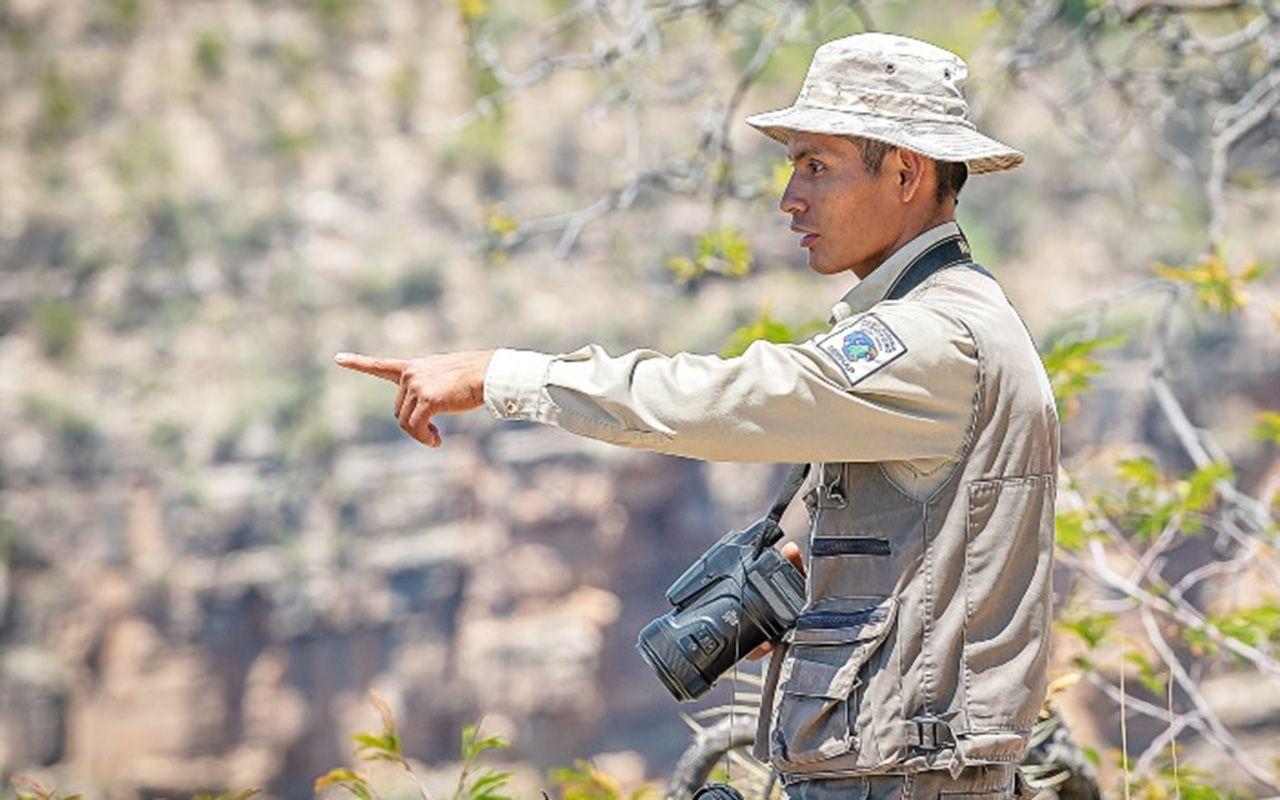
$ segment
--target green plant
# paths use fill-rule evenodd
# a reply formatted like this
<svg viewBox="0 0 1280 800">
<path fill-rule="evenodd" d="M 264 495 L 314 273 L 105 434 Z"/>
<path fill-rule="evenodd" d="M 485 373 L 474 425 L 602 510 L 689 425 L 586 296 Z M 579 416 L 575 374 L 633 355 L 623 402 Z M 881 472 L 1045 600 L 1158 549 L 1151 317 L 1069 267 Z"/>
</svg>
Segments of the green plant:
<svg viewBox="0 0 1280 800">
<path fill-rule="evenodd" d="M 776 343 L 792 343 L 811 333 L 823 330 L 827 326 L 820 320 L 815 320 L 796 327 L 790 326 L 775 319 L 766 309 L 755 320 L 735 330 L 730 336 L 729 342 L 721 351 L 720 355 L 727 358 L 734 357 L 743 354 L 754 341 L 761 340 Z"/>
<path fill-rule="evenodd" d="M 35 143 L 39 146 L 54 144 L 68 136 L 84 115 L 83 101 L 78 91 L 55 64 L 51 64 L 41 74 L 38 85 L 39 107 L 39 116 L 33 129 Z"/>
<path fill-rule="evenodd" d="M 1166 279 L 1191 286 L 1199 303 L 1208 309 L 1222 313 L 1230 313 L 1243 307 L 1248 299 L 1243 289 L 1246 285 L 1255 281 L 1265 273 L 1264 267 L 1255 261 L 1248 262 L 1234 273 L 1215 250 L 1194 264 L 1183 267 L 1175 267 L 1157 263 L 1151 267 L 1157 275 Z"/>
<path fill-rule="evenodd" d="M 508 743 L 498 736 L 481 737 L 478 731 L 479 725 L 465 727 L 462 732 L 461 753 L 463 764 L 451 800 L 509 800 L 508 796 L 501 793 L 512 773 L 488 768 L 477 769 L 477 760 L 485 751 L 505 747 Z M 430 800 L 431 796 L 403 752 L 402 742 L 391 710 L 383 698 L 371 689 L 367 696 L 381 717 L 382 729 L 375 733 L 362 732 L 351 735 L 357 759 L 364 762 L 389 762 L 401 765 L 424 800 Z M 315 779 L 314 788 L 318 792 L 331 787 L 340 788 L 360 800 L 374 800 L 379 796 L 366 774 L 340 766 Z"/>
<path fill-rule="evenodd" d="M 65 357 L 72 353 L 81 336 L 82 328 L 81 322 L 75 306 L 67 299 L 42 299 L 37 303 L 34 313 L 34 319 L 37 335 L 43 352 L 51 358 L 58 359 Z"/>
<path fill-rule="evenodd" d="M 463 766 L 459 776 L 457 786 L 452 796 L 453 800 L 504 800 L 507 796 L 500 793 L 513 773 L 506 771 L 500 771 L 484 768 L 473 774 L 477 758 L 487 750 L 505 747 L 509 744 L 499 736 L 480 737 L 479 732 L 479 725 L 463 727 L 461 749 L 463 760 Z"/>
<path fill-rule="evenodd" d="M 1098 349 L 1117 345 L 1123 341 L 1123 337 L 1117 337 L 1076 340 L 1060 339 L 1054 342 L 1048 353 L 1043 356 L 1043 363 L 1049 378 L 1059 413 L 1064 416 L 1074 413 L 1078 407 L 1079 397 L 1089 389 L 1093 378 L 1102 371 L 1102 365 L 1094 354 Z"/>
<path fill-rule="evenodd" d="M 200 34 L 196 42 L 195 51 L 195 61 L 200 71 L 206 78 L 211 79 L 221 77 L 224 71 L 228 44 L 226 38 L 218 33 L 206 31 Z"/>
<path fill-rule="evenodd" d="M 736 226 L 725 226 L 699 235 L 693 256 L 676 256 L 668 259 L 667 266 L 678 282 L 685 283 L 702 277 L 711 271 L 730 277 L 743 277 L 751 271 L 751 245 Z"/>
<path fill-rule="evenodd" d="M 599 769 L 588 760 L 577 759 L 572 767 L 554 767 L 550 772 L 551 783 L 558 788 L 561 800 L 646 800 L 660 796 L 658 788 L 650 786 L 642 786 L 629 793 L 624 793 L 618 781 Z"/>
</svg>

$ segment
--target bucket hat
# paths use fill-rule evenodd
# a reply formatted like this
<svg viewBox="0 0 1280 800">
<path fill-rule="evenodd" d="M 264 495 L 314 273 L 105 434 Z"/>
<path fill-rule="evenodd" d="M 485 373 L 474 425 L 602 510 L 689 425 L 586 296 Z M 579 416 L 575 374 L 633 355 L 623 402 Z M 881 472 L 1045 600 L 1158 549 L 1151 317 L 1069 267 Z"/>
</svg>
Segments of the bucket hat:
<svg viewBox="0 0 1280 800">
<path fill-rule="evenodd" d="M 817 49 L 796 101 L 790 107 L 751 115 L 744 121 L 785 145 L 789 131 L 860 136 L 900 146 L 936 160 L 966 163 L 971 174 L 1013 169 L 1026 159 L 1021 152 L 978 131 L 968 116 L 968 106 L 961 91 L 968 74 L 967 63 L 950 51 L 911 37 L 879 33 L 861 33 L 826 42 Z"/>
</svg>

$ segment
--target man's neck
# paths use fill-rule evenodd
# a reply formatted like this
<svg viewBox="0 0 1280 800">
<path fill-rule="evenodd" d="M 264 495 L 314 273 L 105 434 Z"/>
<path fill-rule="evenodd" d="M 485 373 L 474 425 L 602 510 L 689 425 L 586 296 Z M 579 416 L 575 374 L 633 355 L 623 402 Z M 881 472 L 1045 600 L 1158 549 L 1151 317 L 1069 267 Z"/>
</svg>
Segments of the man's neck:
<svg viewBox="0 0 1280 800">
<path fill-rule="evenodd" d="M 853 270 L 860 279 L 864 279 L 905 245 L 926 231 L 943 223 L 955 221 L 954 205 L 949 204 L 923 220 L 911 221 L 900 230 L 896 239 L 872 262 L 868 262 L 858 266 Z"/>
</svg>

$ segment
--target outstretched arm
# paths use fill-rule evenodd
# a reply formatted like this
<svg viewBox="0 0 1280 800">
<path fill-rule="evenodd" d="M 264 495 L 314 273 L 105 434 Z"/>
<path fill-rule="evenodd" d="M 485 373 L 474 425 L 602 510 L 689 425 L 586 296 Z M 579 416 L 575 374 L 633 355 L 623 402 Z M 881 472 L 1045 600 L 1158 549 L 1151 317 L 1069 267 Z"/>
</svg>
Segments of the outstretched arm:
<svg viewBox="0 0 1280 800">
<path fill-rule="evenodd" d="M 957 456 L 971 418 L 977 380 L 977 354 L 964 326 L 924 304 L 897 301 L 878 305 L 874 313 L 844 321 L 830 331 L 801 344 L 754 343 L 736 358 L 681 353 L 670 357 L 652 350 L 637 350 L 615 357 L 593 344 L 562 356 L 508 349 L 409 359 L 372 359 L 362 356 L 340 356 L 339 363 L 399 383 L 396 412 L 403 428 L 420 441 L 438 447 L 439 431 L 428 421 L 434 413 L 455 413 L 485 405 L 496 418 L 538 421 L 621 446 L 717 461 L 905 461 Z"/>
</svg>

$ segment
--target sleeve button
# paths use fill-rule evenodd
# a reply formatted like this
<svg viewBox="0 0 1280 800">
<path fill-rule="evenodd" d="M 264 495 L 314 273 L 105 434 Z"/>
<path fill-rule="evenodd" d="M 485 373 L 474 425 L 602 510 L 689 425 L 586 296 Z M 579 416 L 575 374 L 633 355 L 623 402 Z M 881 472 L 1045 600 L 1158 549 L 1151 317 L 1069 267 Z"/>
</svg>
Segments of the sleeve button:
<svg viewBox="0 0 1280 800">
<path fill-rule="evenodd" d="M 514 413 L 517 409 L 517 403 L 513 400 L 507 400 L 505 404 L 505 408 L 508 413 Z"/>
</svg>

